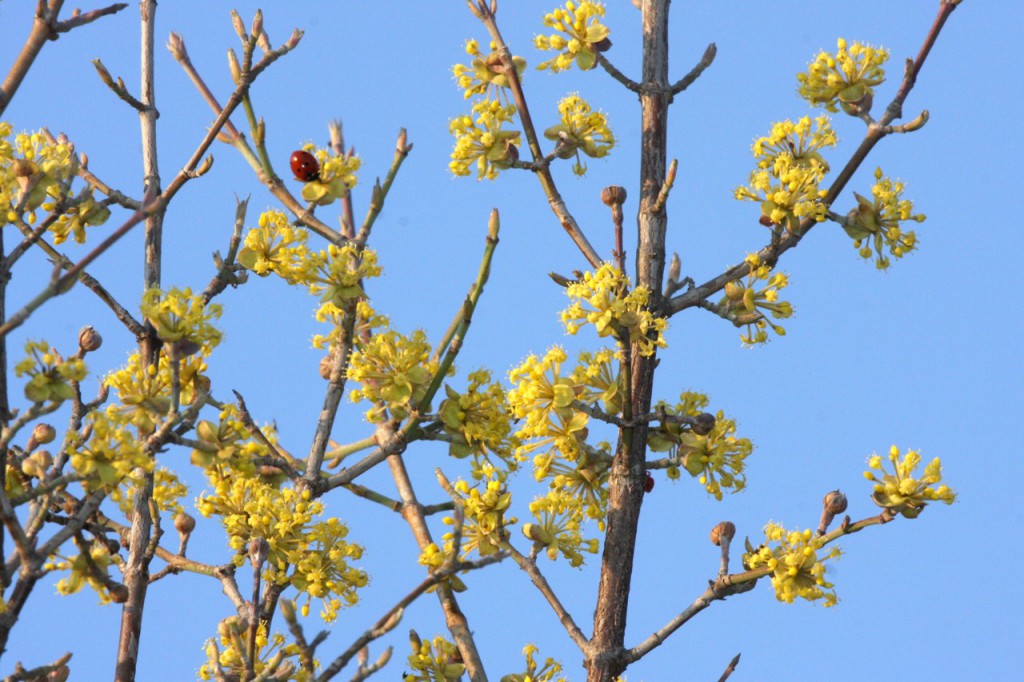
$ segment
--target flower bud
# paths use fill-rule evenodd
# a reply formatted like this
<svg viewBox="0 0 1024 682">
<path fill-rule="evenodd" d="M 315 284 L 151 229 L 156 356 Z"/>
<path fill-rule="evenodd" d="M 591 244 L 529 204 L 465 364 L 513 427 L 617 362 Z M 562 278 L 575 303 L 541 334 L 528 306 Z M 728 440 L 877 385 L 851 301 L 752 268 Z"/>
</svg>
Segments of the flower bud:
<svg viewBox="0 0 1024 682">
<path fill-rule="evenodd" d="M 189 535 L 194 529 L 196 525 L 196 519 L 187 513 L 181 512 L 174 517 L 174 525 L 177 531 L 182 535 Z"/>
<path fill-rule="evenodd" d="M 604 204 L 610 207 L 617 204 L 620 205 L 625 202 L 627 195 L 625 188 L 618 186 L 608 186 L 603 189 L 601 195 L 601 199 Z"/>
<path fill-rule="evenodd" d="M 62 664 L 50 672 L 45 678 L 46 682 L 65 682 L 69 679 L 70 673 L 70 667 L 66 664 Z"/>
<path fill-rule="evenodd" d="M 100 348 L 103 340 L 100 334 L 91 326 L 85 326 L 80 331 L 78 337 L 79 348 L 83 353 L 92 352 Z"/>
<path fill-rule="evenodd" d="M 296 613 L 294 601 L 287 599 L 282 599 L 278 602 L 283 616 L 287 622 L 292 623 L 295 619 Z"/>
<path fill-rule="evenodd" d="M 109 587 L 108 591 L 111 601 L 116 604 L 122 604 L 127 601 L 129 594 L 128 588 L 122 584 L 114 584 Z"/>
<path fill-rule="evenodd" d="M 269 553 L 270 546 L 266 539 L 259 537 L 252 539 L 248 546 L 248 554 L 253 566 L 257 568 L 261 567 L 266 560 Z"/>
<path fill-rule="evenodd" d="M 691 429 L 696 435 L 705 436 L 711 433 L 715 426 L 716 422 L 715 416 L 706 412 L 702 412 L 695 417 Z"/>
<path fill-rule="evenodd" d="M 726 542 L 731 542 L 735 535 L 736 529 L 734 523 L 727 521 L 722 521 L 712 528 L 710 535 L 710 539 L 713 544 L 717 546 L 721 546 L 723 537 Z"/>
<path fill-rule="evenodd" d="M 32 440 L 34 440 L 37 445 L 44 445 L 53 441 L 56 436 L 56 431 L 54 427 L 45 423 L 39 423 L 34 428 L 32 434 Z"/>
<path fill-rule="evenodd" d="M 824 509 L 829 513 L 834 515 L 842 513 L 846 511 L 848 504 L 847 497 L 840 490 L 835 490 L 830 492 L 824 497 L 823 502 Z"/>
<path fill-rule="evenodd" d="M 673 253 L 669 267 L 669 281 L 674 282 L 678 282 L 681 275 L 681 259 L 677 253 Z"/>
<path fill-rule="evenodd" d="M 323 380 L 329 380 L 334 362 L 334 356 L 333 352 L 321 358 L 319 365 L 319 373 Z"/>
</svg>

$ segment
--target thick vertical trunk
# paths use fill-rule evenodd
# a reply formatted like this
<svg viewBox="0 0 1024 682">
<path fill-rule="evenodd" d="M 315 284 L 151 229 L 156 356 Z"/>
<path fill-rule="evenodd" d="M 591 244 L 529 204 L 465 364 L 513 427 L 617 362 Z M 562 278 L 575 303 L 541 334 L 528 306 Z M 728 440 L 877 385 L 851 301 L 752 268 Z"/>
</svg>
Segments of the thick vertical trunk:
<svg viewBox="0 0 1024 682">
<path fill-rule="evenodd" d="M 646 452 L 647 424 L 639 424 L 622 431 L 609 482 L 609 506 L 591 656 L 588 662 L 588 682 L 610 682 L 624 671 L 623 648 L 637 529 L 643 496 L 644 464 Z M 643 43 L 642 92 L 641 97 L 642 131 L 636 284 L 650 289 L 652 308 L 658 308 L 665 264 L 665 237 L 667 218 L 664 210 L 655 213 L 654 208 L 666 171 L 667 110 L 669 101 L 667 35 L 669 0 L 646 0 L 642 7 Z M 631 395 L 629 416 L 648 412 L 651 404 L 655 358 L 632 353 L 629 362 Z"/>
</svg>

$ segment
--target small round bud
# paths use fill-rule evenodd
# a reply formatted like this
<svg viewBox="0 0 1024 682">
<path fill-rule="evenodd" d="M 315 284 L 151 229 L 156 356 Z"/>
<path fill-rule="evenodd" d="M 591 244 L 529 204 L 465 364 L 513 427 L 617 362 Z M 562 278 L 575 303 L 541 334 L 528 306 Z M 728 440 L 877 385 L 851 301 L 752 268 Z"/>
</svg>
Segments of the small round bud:
<svg viewBox="0 0 1024 682">
<path fill-rule="evenodd" d="M 108 553 L 112 555 L 116 555 L 120 550 L 121 546 L 117 539 L 111 538 L 104 538 L 104 542 Z"/>
<path fill-rule="evenodd" d="M 625 202 L 627 195 L 625 188 L 618 186 L 608 186 L 603 189 L 601 195 L 602 202 L 607 206 L 620 205 Z"/>
<path fill-rule="evenodd" d="M 127 601 L 129 594 L 128 588 L 121 584 L 114 584 L 109 587 L 108 591 L 111 601 L 116 604 L 122 604 Z"/>
<path fill-rule="evenodd" d="M 250 560 L 254 567 L 261 567 L 266 560 L 270 549 L 269 544 L 266 539 L 259 537 L 252 539 L 248 546 L 248 552 Z"/>
<path fill-rule="evenodd" d="M 716 417 L 708 412 L 704 412 L 697 415 L 691 429 L 696 434 L 702 436 L 708 435 L 713 430 L 716 423 Z"/>
<path fill-rule="evenodd" d="M 722 521 L 712 528 L 710 535 L 710 539 L 713 544 L 717 546 L 721 546 L 723 537 L 729 543 L 735 536 L 736 529 L 734 523 L 727 521 Z"/>
<path fill-rule="evenodd" d="M 46 682 L 65 682 L 69 679 L 70 673 L 69 665 L 63 664 L 50 672 L 46 677 Z"/>
<path fill-rule="evenodd" d="M 84 352 L 92 352 L 100 348 L 103 340 L 100 334 L 91 326 L 85 326 L 79 331 L 78 341 L 80 350 Z"/>
<path fill-rule="evenodd" d="M 182 512 L 177 515 L 174 520 L 174 526 L 179 533 L 183 535 L 189 535 L 194 529 L 196 525 L 196 519 L 187 513 Z"/>
<path fill-rule="evenodd" d="M 319 367 L 319 375 L 325 380 L 329 380 L 334 363 L 334 353 L 329 353 L 320 360 Z"/>
<path fill-rule="evenodd" d="M 833 515 L 842 513 L 846 511 L 848 504 L 847 497 L 840 490 L 835 490 L 827 493 L 823 500 L 824 510 Z"/>
<path fill-rule="evenodd" d="M 44 445 L 53 441 L 56 436 L 56 431 L 54 427 L 48 424 L 40 423 L 34 427 L 32 434 L 32 438 L 37 445 Z"/>
</svg>

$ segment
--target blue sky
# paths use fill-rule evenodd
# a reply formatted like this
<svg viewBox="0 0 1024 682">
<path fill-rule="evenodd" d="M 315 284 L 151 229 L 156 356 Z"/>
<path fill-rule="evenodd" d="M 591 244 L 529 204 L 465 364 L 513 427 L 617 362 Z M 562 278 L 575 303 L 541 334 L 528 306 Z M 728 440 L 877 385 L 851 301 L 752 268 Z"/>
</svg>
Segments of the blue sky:
<svg viewBox="0 0 1024 682">
<path fill-rule="evenodd" d="M 718 564 L 707 530 L 727 518 L 756 543 L 767 520 L 801 527 L 816 524 L 823 493 L 843 488 L 855 518 L 876 513 L 861 473 L 867 456 L 896 444 L 942 458 L 946 480 L 960 492 L 959 503 L 849 537 L 832 573 L 841 601 L 836 609 L 777 603 L 769 585 L 715 604 L 628 672 L 628 680 L 717 679 L 733 654 L 744 654 L 734 679 L 897 676 L 910 680 L 1002 677 L 1023 627 L 1021 583 L 1011 574 L 1022 554 L 1006 531 L 1020 526 L 1022 372 L 1016 274 L 1022 247 L 1019 229 L 1022 79 L 1009 49 L 1024 21 L 1019 4 L 965 1 L 948 23 L 904 109 L 908 119 L 927 108 L 932 118 L 923 131 L 882 141 L 835 205 L 843 213 L 853 205 L 851 190 L 867 194 L 875 166 L 907 183 L 907 197 L 929 218 L 918 230 L 921 248 L 883 274 L 861 259 L 838 226 L 822 224 L 778 266 L 792 278 L 784 297 L 797 309 L 784 337 L 756 350 L 741 348 L 737 329 L 704 311 L 690 310 L 672 319 L 655 392 L 668 401 L 687 388 L 706 392 L 756 445 L 746 491 L 717 503 L 692 482 L 659 480 L 644 504 L 627 643 L 639 641 L 698 597 Z M 398 128 L 405 127 L 414 146 L 370 240 L 386 271 L 369 293 L 400 331 L 422 328 L 436 341 L 449 323 L 475 275 L 491 207 L 500 210 L 502 231 L 491 278 L 458 365 L 462 374 L 484 365 L 499 374 L 557 342 L 570 349 L 597 348 L 596 337 L 566 337 L 556 315 L 567 302 L 546 276 L 586 265 L 552 216 L 537 182 L 525 172 L 503 174 L 495 183 L 450 177 L 448 119 L 469 109 L 449 74 L 467 38 L 487 37 L 463 2 L 264 3 L 265 25 L 276 46 L 297 26 L 307 31 L 300 47 L 261 76 L 252 92 L 278 172 L 286 176 L 289 153 L 306 142 L 325 143 L 327 121 L 339 117 L 364 164 L 353 200 L 361 217 L 373 177 L 386 173 Z M 716 42 L 718 59 L 670 110 L 669 152 L 680 164 L 669 206 L 669 249 L 681 253 L 684 274 L 703 282 L 765 243 L 755 205 L 731 198 L 753 166 L 749 144 L 779 120 L 815 114 L 795 93 L 795 74 L 840 36 L 890 48 L 890 80 L 876 94 L 877 111 L 894 95 L 903 59 L 917 54 L 939 2 L 673 3 L 671 74 L 678 79 Z M 141 194 L 138 116 L 100 84 L 89 61 L 97 58 L 138 92 L 138 12 L 135 6 L 48 44 L 4 117 L 19 130 L 43 127 L 67 133 L 101 178 L 130 195 Z M 276 420 L 286 448 L 306 449 L 322 400 L 311 298 L 274 280 L 254 280 L 221 296 L 225 340 L 210 363 L 215 395 L 240 390 L 258 420 Z M 577 180 L 566 165 L 555 172 L 559 190 L 602 256 L 612 249 L 612 227 L 598 194 L 606 184 L 627 187 L 627 226 L 636 210 L 639 114 L 636 98 L 600 71 L 554 75 L 530 69 L 524 80 L 538 127 L 552 125 L 558 99 L 576 91 L 606 113 L 621 145 Z M 202 288 L 214 273 L 210 253 L 227 249 L 236 196 L 251 196 L 248 225 L 275 202 L 231 147 L 217 145 L 212 173 L 185 186 L 167 214 L 163 284 Z M 520 670 L 523 643 L 561 660 L 570 679 L 584 679 L 577 652 L 525 575 L 510 562 L 466 577 L 470 588 L 461 598 L 492 678 Z M 40 585 L 13 636 L 1 670 L 40 664 L 72 649 L 75 679 L 101 679 L 113 672 L 119 609 L 99 606 L 91 592 L 59 599 L 51 581 Z M 155 584 L 147 607 L 138 679 L 190 679 L 202 661 L 201 644 L 232 609 L 213 580 L 178 575 Z M 343 494 L 329 504 L 367 547 L 365 566 L 373 578 L 360 605 L 342 613 L 320 657 L 330 660 L 421 578 L 411 533 L 397 515 Z M 196 66 L 223 101 L 231 89 L 224 51 L 237 45 L 226 3 L 161 3 L 157 17 L 158 43 L 180 32 Z M 43 338 L 67 348 L 84 324 L 96 325 L 107 341 L 89 364 L 99 375 L 119 366 L 133 339 L 88 291 L 79 288 L 41 310 L 13 336 L 13 357 L 24 338 Z M 165 184 L 190 156 L 213 116 L 163 47 L 156 68 L 161 173 Z M 91 271 L 127 305 L 137 305 L 142 281 L 141 229 L 122 240 Z M 506 40 L 533 65 L 542 60 L 530 43 L 554 2 L 504 0 L 498 14 Z M 580 572 L 560 562 L 541 566 L 585 630 L 589 632 L 598 561 Z M 614 0 L 608 9 L 613 62 L 628 75 L 639 72 L 639 15 L 627 0 Z M 443 626 L 430 596 L 416 603 L 394 635 L 395 657 L 381 679 L 395 679 L 404 665 L 408 627 L 433 637 Z M 407 458 L 427 502 L 443 497 L 431 480 L 436 465 L 455 478 L 461 469 L 438 448 L 417 443 Z M 0 4 L 0 69 L 10 64 L 29 26 L 33 2 Z M 14 275 L 7 309 L 14 309 L 45 285 L 51 269 L 37 257 Z M 860 121 L 836 115 L 840 146 L 828 156 L 834 168 L 844 163 L 864 132 Z M 194 558 L 221 563 L 228 555 L 219 527 L 201 523 Z M 368 433 L 359 410 L 347 404 L 333 437 L 352 441 Z M 386 471 L 373 471 L 366 484 L 392 493 Z M 162 456 L 187 468 L 186 450 Z M 247 23 L 257 3 L 235 4 Z M 519 517 L 532 490 L 523 479 Z"/>
</svg>

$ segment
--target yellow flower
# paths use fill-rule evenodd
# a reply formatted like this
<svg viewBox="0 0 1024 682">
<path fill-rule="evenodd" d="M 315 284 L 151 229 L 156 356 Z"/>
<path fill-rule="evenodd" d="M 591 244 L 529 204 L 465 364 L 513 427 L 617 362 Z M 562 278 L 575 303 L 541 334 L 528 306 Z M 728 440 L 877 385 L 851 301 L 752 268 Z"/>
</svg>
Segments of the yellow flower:
<svg viewBox="0 0 1024 682">
<path fill-rule="evenodd" d="M 361 159 L 354 155 L 334 155 L 332 151 L 317 148 L 311 144 L 307 144 L 302 148 L 316 157 L 320 169 L 316 178 L 305 183 L 301 192 L 303 199 L 321 205 L 327 205 L 345 197 L 348 193 L 357 183 L 356 172 L 361 168 Z"/>
<path fill-rule="evenodd" d="M 332 303 L 338 308 L 342 308 L 347 300 L 354 298 L 361 299 L 366 295 L 360 283 L 365 279 L 379 276 L 383 269 L 378 265 L 376 252 L 367 248 L 361 249 L 351 246 L 343 246 L 329 245 L 326 253 L 322 252 L 316 259 L 316 272 L 309 276 L 309 289 L 312 294 L 320 294 L 322 303 Z"/>
<path fill-rule="evenodd" d="M 72 399 L 76 393 L 70 383 L 82 381 L 88 373 L 82 358 L 74 357 L 66 360 L 60 353 L 45 341 L 34 341 L 28 340 L 25 345 L 27 357 L 15 365 L 15 375 L 29 377 L 24 390 L 26 398 L 35 403 L 41 403 L 49 401 L 60 402 Z"/>
<path fill-rule="evenodd" d="M 461 679 L 465 671 L 465 665 L 461 662 L 461 657 L 455 644 L 447 641 L 441 636 L 437 636 L 431 641 L 421 641 L 418 635 L 413 630 L 410 634 L 410 641 L 412 648 L 412 653 L 407 660 L 412 672 L 403 674 L 403 682 L 456 682 Z"/>
<path fill-rule="evenodd" d="M 456 140 L 448 167 L 455 176 L 467 176 L 471 173 L 470 166 L 476 164 L 478 180 L 485 178 L 493 180 L 501 170 L 509 168 L 518 158 L 519 131 L 502 131 L 502 126 L 511 121 L 516 112 L 516 107 L 511 104 L 504 106 L 495 100 L 484 100 L 472 106 L 474 117 L 466 115 L 453 119 L 448 127 Z"/>
<path fill-rule="evenodd" d="M 793 314 L 793 308 L 789 302 L 778 300 L 779 291 L 788 285 L 788 276 L 783 273 L 772 273 L 770 267 L 762 262 L 757 254 L 752 254 L 747 257 L 746 262 L 750 268 L 746 283 L 736 280 L 726 284 L 724 288 L 725 295 L 718 303 L 721 310 L 726 313 L 736 326 L 746 326 L 746 333 L 741 335 L 741 342 L 747 346 L 768 342 L 768 335 L 766 330 L 769 326 L 779 336 L 785 335 L 785 329 L 780 325 L 769 322 L 766 315 L 770 315 L 773 319 L 787 319 Z M 760 282 L 765 282 L 764 288 L 758 288 Z"/>
<path fill-rule="evenodd" d="M 597 54 L 609 45 L 607 39 L 610 31 L 599 19 L 605 15 L 603 3 L 584 0 L 580 1 L 566 0 L 565 9 L 557 8 L 544 16 L 544 25 L 558 32 L 547 36 L 539 35 L 533 40 L 538 49 L 548 51 L 553 50 L 559 52 L 557 56 L 539 65 L 538 70 L 549 69 L 555 73 L 569 69 L 574 62 L 582 70 L 592 69 L 596 64 Z"/>
<path fill-rule="evenodd" d="M 820 537 L 815 537 L 810 529 L 788 532 L 780 524 L 770 523 L 764 528 L 767 541 L 764 545 L 744 555 L 744 565 L 750 569 L 767 567 L 778 600 L 791 603 L 798 597 L 813 602 L 823 598 L 825 607 L 834 605 L 838 599 L 832 584 L 825 579 L 826 561 L 840 557 L 840 550 L 836 547 L 823 554 L 823 544 Z"/>
<path fill-rule="evenodd" d="M 751 151 L 758 160 L 758 168 L 765 169 L 773 167 L 777 158 L 783 154 L 788 154 L 795 163 L 807 166 L 819 165 L 823 172 L 828 172 L 829 167 L 819 150 L 837 145 L 838 139 L 827 116 L 820 116 L 814 119 L 815 128 L 812 132 L 810 117 L 804 117 L 795 123 L 790 120 L 774 123 L 771 135 L 756 139 Z"/>
<path fill-rule="evenodd" d="M 829 111 L 835 112 L 837 103 L 848 114 L 855 115 L 870 112 L 873 96 L 873 87 L 884 82 L 885 73 L 882 67 L 889 57 L 889 51 L 855 42 L 848 49 L 846 40 L 839 38 L 837 42 L 838 50 L 834 55 L 823 51 L 809 64 L 808 72 L 796 75 L 800 84 L 798 93 L 812 105 L 823 106 Z"/>
<path fill-rule="evenodd" d="M 556 677 L 562 670 L 562 666 L 550 657 L 545 660 L 544 665 L 539 667 L 533 656 L 538 650 L 534 644 L 527 644 L 522 651 L 526 659 L 526 670 L 521 673 L 505 675 L 501 678 L 502 682 L 565 682 L 565 678 L 560 676 Z"/>
<path fill-rule="evenodd" d="M 545 137 L 557 142 L 556 153 L 560 158 L 567 159 L 575 156 L 576 160 L 572 170 L 578 175 L 584 175 L 587 167 L 579 161 L 579 155 L 581 151 L 588 156 L 595 158 L 604 158 L 614 146 L 614 137 L 608 126 L 606 116 L 602 113 L 592 111 L 590 105 L 578 95 L 571 95 L 561 100 L 558 107 L 561 115 L 561 123 L 547 129 L 544 133 Z"/>
<path fill-rule="evenodd" d="M 901 198 L 904 190 L 904 184 L 883 176 L 881 168 L 877 168 L 874 174 L 876 181 L 872 188 L 872 200 L 855 193 L 859 205 L 850 211 L 843 225 L 845 231 L 853 239 L 860 256 L 866 259 L 874 254 L 876 267 L 883 270 L 889 267 L 891 259 L 883 252 L 887 249 L 892 256 L 900 258 L 917 248 L 917 239 L 914 231 L 903 232 L 900 224 L 907 221 L 922 222 L 926 219 L 923 214 L 913 214 L 913 202 Z"/>
<path fill-rule="evenodd" d="M 759 162 L 759 169 L 751 173 L 748 186 L 735 188 L 734 195 L 736 199 L 760 202 L 762 216 L 772 224 L 783 226 L 787 232 L 798 233 L 801 219 L 808 218 L 820 223 L 826 219 L 827 207 L 822 201 L 828 191 L 818 188 L 828 168 L 807 157 L 798 158 L 789 152 L 778 152 L 771 159 L 771 167 L 760 167 L 764 160 Z"/>
<path fill-rule="evenodd" d="M 289 283 L 310 283 L 320 263 L 321 253 L 311 252 L 306 246 L 309 234 L 304 228 L 291 225 L 283 211 L 269 210 L 260 215 L 258 227 L 252 228 L 246 234 L 243 247 L 239 252 L 237 257 L 238 263 L 262 277 L 274 273 Z"/>
<path fill-rule="evenodd" d="M 466 51 L 473 59 L 468 67 L 462 64 L 456 64 L 453 68 L 453 74 L 458 86 L 464 90 L 464 97 L 468 99 L 475 95 L 483 95 L 492 98 L 510 85 L 508 74 L 504 70 L 498 53 L 492 42 L 490 54 L 485 55 L 480 52 L 479 45 L 476 40 L 469 40 L 466 45 Z M 526 66 L 526 59 L 513 55 L 512 60 L 518 76 L 521 78 Z"/>
<path fill-rule="evenodd" d="M 898 447 L 893 445 L 890 450 L 889 457 L 894 473 L 888 473 L 880 456 L 874 455 L 869 460 L 869 470 L 864 474 L 867 479 L 875 483 L 872 499 L 877 505 L 908 518 L 917 518 L 930 501 L 939 501 L 951 505 L 956 499 L 956 493 L 945 484 L 936 486 L 942 480 L 940 459 L 936 458 L 926 466 L 922 476 L 916 478 L 915 473 L 921 461 L 920 452 L 913 450 L 908 450 L 903 458 Z M 870 470 L 878 471 L 882 474 L 880 478 Z"/>
<path fill-rule="evenodd" d="M 156 286 L 145 291 L 140 309 L 143 315 L 154 327 L 159 338 L 165 342 L 185 342 L 185 346 L 194 346 L 199 348 L 190 348 L 183 354 L 188 355 L 201 348 L 206 354 L 219 344 L 222 337 L 221 332 L 212 326 L 211 320 L 221 317 L 221 307 L 217 304 L 206 304 L 201 295 L 193 295 L 190 287 L 183 290 L 172 288 L 165 292 Z"/>
<path fill-rule="evenodd" d="M 555 560 L 560 554 L 568 560 L 571 566 L 578 567 L 585 563 L 581 550 L 592 554 L 598 552 L 599 544 L 596 539 L 583 539 L 581 532 L 581 524 L 585 518 L 581 500 L 563 490 L 551 489 L 546 496 L 535 499 L 530 505 L 530 510 L 537 522 L 523 525 L 522 531 L 525 536 L 544 549 L 550 559 Z"/>
<path fill-rule="evenodd" d="M 500 458 L 510 471 L 515 470 L 521 460 L 514 452 L 519 444 L 518 439 L 511 435 L 511 417 L 506 403 L 504 390 L 499 383 L 491 381 L 491 374 L 485 370 L 479 370 L 469 375 L 470 382 L 465 393 L 460 393 L 445 384 L 446 398 L 437 410 L 444 429 L 451 440 L 449 451 L 452 456 L 459 458 L 472 454 L 474 459 L 474 477 L 480 477 L 479 469 L 482 463 L 489 462 L 489 454 L 493 453 Z"/>
<path fill-rule="evenodd" d="M 418 407 L 438 366 L 436 360 L 429 360 L 431 347 L 424 333 L 417 329 L 409 338 L 391 329 L 374 335 L 367 344 L 361 343 L 352 354 L 348 368 L 348 378 L 361 384 L 361 388 L 353 391 L 351 395 L 352 401 L 366 400 L 375 404 L 367 413 L 367 419 L 375 423 L 385 418 L 384 409 L 388 410 L 393 418 L 404 419 L 410 411 Z"/>
</svg>

